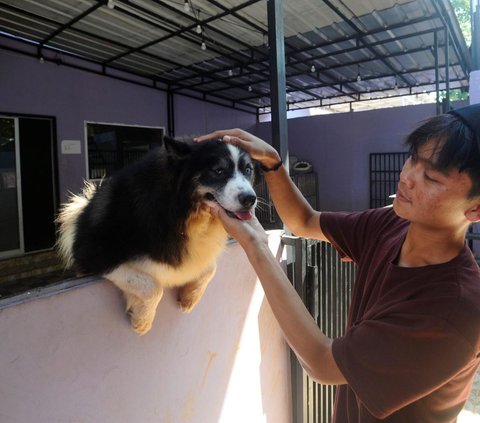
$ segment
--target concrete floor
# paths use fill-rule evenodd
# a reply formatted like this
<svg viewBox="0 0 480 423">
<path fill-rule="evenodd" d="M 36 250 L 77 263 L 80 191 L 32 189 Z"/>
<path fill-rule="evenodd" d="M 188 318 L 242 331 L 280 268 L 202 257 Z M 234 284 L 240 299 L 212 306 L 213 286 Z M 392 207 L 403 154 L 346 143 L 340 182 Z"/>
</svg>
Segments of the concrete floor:
<svg viewBox="0 0 480 423">
<path fill-rule="evenodd" d="M 458 419 L 458 423 L 480 423 L 480 370 L 476 376 L 472 390 L 469 399 L 466 404 Z"/>
</svg>

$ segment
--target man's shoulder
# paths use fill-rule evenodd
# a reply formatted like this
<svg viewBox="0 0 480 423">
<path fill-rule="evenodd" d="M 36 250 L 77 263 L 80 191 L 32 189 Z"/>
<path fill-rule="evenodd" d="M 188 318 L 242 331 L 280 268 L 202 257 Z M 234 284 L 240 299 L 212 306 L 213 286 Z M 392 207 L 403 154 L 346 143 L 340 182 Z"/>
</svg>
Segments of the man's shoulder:
<svg viewBox="0 0 480 423">
<path fill-rule="evenodd" d="M 398 216 L 392 207 L 382 207 L 384 208 L 369 209 L 359 213 L 358 220 L 363 225 L 367 226 L 370 233 L 386 234 L 388 236 L 398 235 L 401 228 L 405 228 L 409 225 L 408 221 Z"/>
</svg>

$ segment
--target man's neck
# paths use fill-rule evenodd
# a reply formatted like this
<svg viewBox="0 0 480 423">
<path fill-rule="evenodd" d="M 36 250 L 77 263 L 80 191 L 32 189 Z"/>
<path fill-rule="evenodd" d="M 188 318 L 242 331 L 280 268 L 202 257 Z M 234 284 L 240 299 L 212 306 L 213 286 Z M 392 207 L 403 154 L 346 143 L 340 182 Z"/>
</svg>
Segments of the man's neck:
<svg viewBox="0 0 480 423">
<path fill-rule="evenodd" d="M 412 222 L 409 228 L 398 258 L 397 264 L 402 267 L 417 267 L 445 263 L 453 259 L 460 253 L 464 246 L 465 240 L 466 229 L 450 230 L 444 230 L 425 228 Z"/>
</svg>

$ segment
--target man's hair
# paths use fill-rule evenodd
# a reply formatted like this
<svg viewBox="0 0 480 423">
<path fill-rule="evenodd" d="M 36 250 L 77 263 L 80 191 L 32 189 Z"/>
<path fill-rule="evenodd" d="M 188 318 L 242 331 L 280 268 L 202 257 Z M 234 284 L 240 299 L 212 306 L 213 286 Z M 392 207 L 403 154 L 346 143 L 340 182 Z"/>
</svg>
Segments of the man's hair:
<svg viewBox="0 0 480 423">
<path fill-rule="evenodd" d="M 422 146 L 431 141 L 435 142 L 435 167 L 441 171 L 448 171 L 456 169 L 460 172 L 466 172 L 470 177 L 472 181 L 472 188 L 469 194 L 469 198 L 480 195 L 480 154 L 478 142 L 474 132 L 459 119 L 455 116 L 450 114 L 444 114 L 429 119 L 425 121 L 407 137 L 406 142 L 410 153 L 414 158 Z"/>
</svg>

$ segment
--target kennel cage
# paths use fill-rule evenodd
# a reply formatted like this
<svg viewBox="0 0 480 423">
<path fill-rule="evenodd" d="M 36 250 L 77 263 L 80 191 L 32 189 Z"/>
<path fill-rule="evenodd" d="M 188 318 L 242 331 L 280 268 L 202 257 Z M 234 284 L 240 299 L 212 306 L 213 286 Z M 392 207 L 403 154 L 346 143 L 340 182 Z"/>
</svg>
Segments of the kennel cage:
<svg viewBox="0 0 480 423">
<path fill-rule="evenodd" d="M 254 188 L 258 198 L 258 203 L 256 213 L 257 218 L 265 229 L 279 229 L 283 227 L 283 224 L 275 208 L 269 192 L 263 175 L 258 175 Z M 297 173 L 292 170 L 290 176 L 293 182 L 304 196 L 311 206 L 315 209 L 317 209 L 317 174 L 311 170 L 307 173 Z"/>
</svg>

